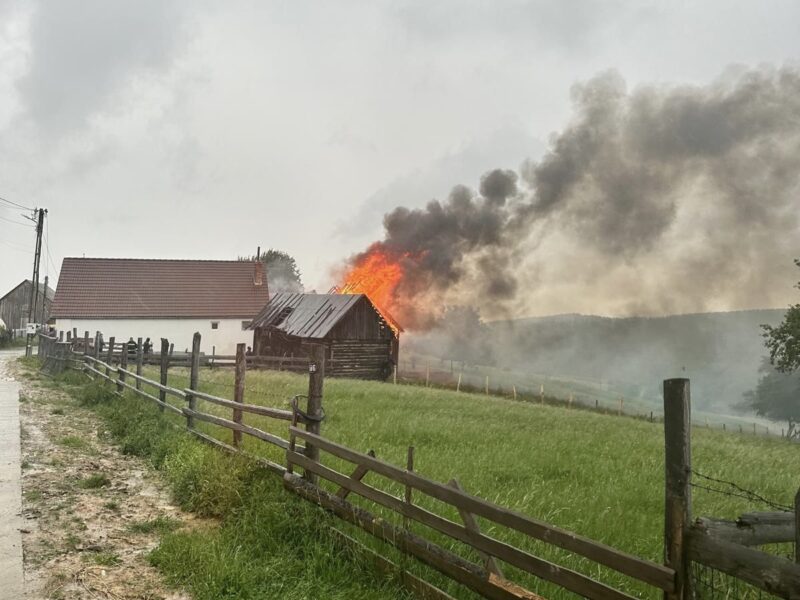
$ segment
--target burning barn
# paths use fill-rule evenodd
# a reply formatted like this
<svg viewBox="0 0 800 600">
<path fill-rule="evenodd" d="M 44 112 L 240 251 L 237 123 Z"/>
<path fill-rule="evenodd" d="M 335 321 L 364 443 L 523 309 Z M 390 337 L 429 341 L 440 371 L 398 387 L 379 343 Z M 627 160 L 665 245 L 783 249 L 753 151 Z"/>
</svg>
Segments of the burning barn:
<svg viewBox="0 0 800 600">
<path fill-rule="evenodd" d="M 307 356 L 309 343 L 320 343 L 326 347 L 326 374 L 334 376 L 384 380 L 393 370 L 398 361 L 400 328 L 389 315 L 384 313 L 364 294 L 323 294 L 277 293 L 253 321 L 251 327 L 254 331 L 254 354 L 261 356 Z"/>
</svg>

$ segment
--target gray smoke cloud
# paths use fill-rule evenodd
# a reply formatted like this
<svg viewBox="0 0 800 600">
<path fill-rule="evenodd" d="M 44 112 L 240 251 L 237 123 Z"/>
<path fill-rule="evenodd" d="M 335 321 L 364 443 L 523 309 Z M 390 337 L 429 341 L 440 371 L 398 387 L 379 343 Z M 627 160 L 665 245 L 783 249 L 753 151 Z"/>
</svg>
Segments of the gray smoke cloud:
<svg viewBox="0 0 800 600">
<path fill-rule="evenodd" d="M 618 72 L 606 72 L 572 89 L 574 115 L 566 129 L 554 135 L 543 158 L 524 163 L 519 172 L 497 169 L 482 176 L 478 192 L 458 185 L 445 202 L 432 201 L 423 209 L 397 208 L 384 217 L 385 239 L 371 246 L 403 259 L 406 275 L 396 290 L 395 316 L 410 329 L 428 327 L 447 303 L 477 306 L 488 316 L 506 316 L 558 305 L 558 290 L 582 294 L 589 299 L 577 304 L 591 312 L 592 303 L 608 312 L 648 314 L 775 305 L 784 292 L 796 249 L 800 179 L 800 71 L 795 67 L 732 71 L 706 86 L 643 86 L 630 91 Z"/>
</svg>

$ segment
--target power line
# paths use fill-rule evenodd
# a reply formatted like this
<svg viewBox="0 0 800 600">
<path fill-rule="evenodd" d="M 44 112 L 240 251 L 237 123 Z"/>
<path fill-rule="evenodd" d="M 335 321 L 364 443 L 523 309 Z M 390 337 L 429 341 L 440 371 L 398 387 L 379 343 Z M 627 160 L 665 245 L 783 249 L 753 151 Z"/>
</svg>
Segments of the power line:
<svg viewBox="0 0 800 600">
<path fill-rule="evenodd" d="M 15 202 L 6 199 L 2 197 L 0 197 L 0 201 L 4 202 L 11 205 L 24 210 L 28 210 L 32 211 L 36 208 L 24 206 Z"/>
<path fill-rule="evenodd" d="M 5 240 L 0 240 L 0 243 L 14 250 L 28 254 L 34 254 L 33 252 L 20 246 L 15 245 L 10 243 Z"/>
<path fill-rule="evenodd" d="M 17 221 L 0 216 L 0 220 L 13 224 L 19 225 L 27 227 L 33 228 L 34 226 L 23 222 Z"/>
<path fill-rule="evenodd" d="M 46 265 L 46 275 L 50 276 L 49 275 L 49 266 L 52 266 L 54 273 L 57 273 L 58 271 L 51 256 L 49 248 L 49 218 L 46 222 L 46 230 L 45 245 L 46 253 L 48 260 L 48 265 Z"/>
</svg>

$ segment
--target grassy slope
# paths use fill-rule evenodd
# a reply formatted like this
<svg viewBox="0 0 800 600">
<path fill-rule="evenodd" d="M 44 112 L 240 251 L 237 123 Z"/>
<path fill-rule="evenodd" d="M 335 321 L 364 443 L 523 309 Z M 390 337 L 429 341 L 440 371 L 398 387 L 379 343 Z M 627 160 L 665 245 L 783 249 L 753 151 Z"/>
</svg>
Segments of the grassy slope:
<svg viewBox="0 0 800 600">
<path fill-rule="evenodd" d="M 330 379 L 326 381 L 324 404 L 327 416 L 322 428 L 325 436 L 359 450 L 374 449 L 379 457 L 399 465 L 404 464 L 407 445 L 415 445 L 417 471 L 442 482 L 456 476 L 469 492 L 657 562 L 662 555 L 663 507 L 663 434 L 661 425 L 624 418 L 419 387 Z M 733 480 L 783 504 L 790 504 L 800 481 L 795 469 L 800 448 L 783 440 L 695 429 L 693 453 L 694 468 L 709 475 Z M 285 408 L 289 397 L 306 389 L 305 376 L 271 372 L 248 372 L 246 401 Z M 499 531 L 497 535 L 572 568 L 597 575 L 642 597 L 647 588 L 554 549 L 516 537 L 511 532 Z M 695 490 L 695 514 L 732 518 L 745 510 L 766 509 L 738 499 Z M 202 371 L 200 388 L 211 393 L 231 398 L 232 374 L 229 370 Z M 281 452 L 245 435 L 247 450 L 281 461 Z M 285 436 L 285 424 L 247 415 L 244 421 Z M 573 596 L 524 577 L 525 584 L 553 599 Z M 184 386 L 186 373 L 170 372 L 170 385 Z M 231 433 L 220 428 L 207 426 L 216 436 L 228 441 Z M 203 402 L 202 410 L 227 415 L 229 411 Z M 370 474 L 366 482 L 392 489 Z M 328 458 L 327 462 L 346 472 L 351 468 Z M 443 508 L 428 501 L 427 506 L 441 512 Z"/>
<path fill-rule="evenodd" d="M 89 406 L 105 419 L 109 431 L 123 453 L 146 457 L 154 467 L 160 470 L 170 485 L 174 498 L 182 507 L 208 519 L 191 530 L 171 531 L 173 527 L 155 523 L 163 536 L 160 545 L 150 556 L 151 562 L 161 569 L 169 582 L 187 589 L 195 600 L 260 600 L 266 598 L 351 600 L 407 600 L 410 596 L 398 583 L 381 576 L 362 557 L 343 552 L 328 531 L 334 520 L 314 506 L 284 491 L 275 477 L 242 458 L 228 455 L 181 432 L 151 404 L 129 393 L 122 398 L 113 394 L 110 385 L 87 384 L 82 375 L 70 371 L 45 384 L 64 387 L 84 405 Z M 23 364 L 34 368 L 36 359 L 24 359 Z"/>
</svg>

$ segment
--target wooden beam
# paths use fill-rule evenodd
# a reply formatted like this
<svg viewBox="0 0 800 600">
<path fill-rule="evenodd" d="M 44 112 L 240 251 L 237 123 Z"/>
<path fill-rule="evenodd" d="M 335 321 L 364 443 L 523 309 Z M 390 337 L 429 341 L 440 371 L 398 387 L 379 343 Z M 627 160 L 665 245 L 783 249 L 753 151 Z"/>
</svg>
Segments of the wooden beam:
<svg viewBox="0 0 800 600">
<path fill-rule="evenodd" d="M 398 498 L 361 482 L 350 481 L 346 476 L 318 463 L 311 461 L 303 455 L 289 452 L 288 456 L 291 461 L 299 466 L 341 486 L 350 487 L 352 491 L 363 497 L 436 530 L 473 548 L 495 556 L 508 563 L 540 578 L 557 584 L 586 598 L 597 600 L 633 600 L 634 597 L 599 582 L 590 577 L 540 558 L 510 545 L 480 533 L 469 531 L 466 527 L 414 505 L 410 505 Z M 485 571 L 487 579 L 492 573 Z"/>
<path fill-rule="evenodd" d="M 325 368 L 325 346 L 321 344 L 311 344 L 309 350 L 309 382 L 307 406 L 307 413 L 312 419 L 322 417 L 322 402 Z M 314 461 L 319 461 L 319 447 L 306 443 L 305 456 Z M 314 435 L 320 435 L 320 421 L 311 420 L 306 425 L 307 432 Z M 316 475 L 306 472 L 306 477 L 310 483 L 316 483 Z"/>
<path fill-rule="evenodd" d="M 389 577 L 399 576 L 401 584 L 413 593 L 414 597 L 423 600 L 455 600 L 453 597 L 424 580 L 404 570 L 400 566 L 365 546 L 353 538 L 332 527 L 329 529 L 337 542 L 342 546 L 369 559 L 378 570 Z"/>
<path fill-rule="evenodd" d="M 411 473 L 379 459 L 368 456 L 326 439 L 309 433 L 297 427 L 290 427 L 290 433 L 315 445 L 327 452 L 356 464 L 363 464 L 378 473 L 401 484 L 408 484 L 436 499 L 468 510 L 474 514 L 580 555 L 663 590 L 673 590 L 675 573 L 672 569 L 624 552 L 599 542 L 535 519 L 521 513 L 492 503 L 421 476 L 417 473 Z"/>
<path fill-rule="evenodd" d="M 244 404 L 246 365 L 246 344 L 241 343 L 236 346 L 236 358 L 234 384 L 234 402 L 239 405 Z M 233 446 L 237 448 L 241 447 L 241 430 L 234 429 L 232 433 Z M 233 422 L 241 425 L 243 412 L 240 408 L 233 408 Z M 288 441 L 286 446 L 288 449 Z"/>
<path fill-rule="evenodd" d="M 690 421 L 691 413 L 689 380 L 682 378 L 665 380 L 663 384 L 665 452 L 665 527 L 664 552 L 667 565 L 675 571 L 676 578 L 674 591 L 665 591 L 664 598 L 668 600 L 688 600 L 692 598 L 692 580 L 690 562 L 687 556 L 685 537 L 691 522 L 691 447 L 690 440 L 691 428 Z"/>
<path fill-rule="evenodd" d="M 458 509 L 459 514 L 467 530 L 480 535 L 480 527 L 476 518 L 472 513 L 461 508 Z M 482 551 L 477 550 L 482 559 L 487 570 L 492 573 L 500 577 L 504 577 L 501 569 L 494 557 Z M 448 485 L 463 492 L 463 488 L 456 478 L 452 478 Z"/>
<path fill-rule="evenodd" d="M 688 555 L 690 559 L 719 571 L 729 574 L 758 588 L 782 598 L 791 599 L 800 598 L 800 566 L 791 560 L 727 541 L 714 538 L 698 528 L 691 528 L 687 535 L 687 542 Z"/>
<path fill-rule="evenodd" d="M 369 471 L 369 468 L 363 465 L 357 465 L 349 478 L 354 481 L 361 481 Z M 342 499 L 346 499 L 351 492 L 351 490 L 345 487 L 341 487 L 336 491 L 336 496 Z M 374 450 L 370 449 L 367 454 L 372 457 L 376 456 Z M 294 448 L 290 449 L 294 451 Z"/>
<path fill-rule="evenodd" d="M 458 556 L 431 542 L 395 526 L 348 502 L 339 498 L 295 475 L 287 472 L 283 475 L 285 487 L 311 502 L 319 505 L 346 521 L 358 526 L 374 536 L 390 544 L 459 582 L 490 600 L 544 600 L 539 596 L 530 592 L 521 594 L 517 585 L 508 589 L 499 581 L 492 581 L 485 569 Z"/>
<path fill-rule="evenodd" d="M 785 513 L 792 518 L 781 524 L 757 524 L 753 525 L 741 524 L 739 522 L 705 517 L 697 518 L 693 527 L 704 531 L 711 537 L 747 546 L 757 546 L 765 544 L 793 542 L 795 538 L 795 527 L 794 513 Z"/>
</svg>

